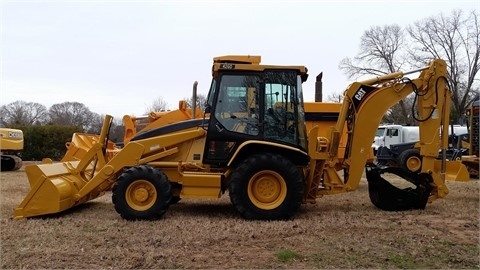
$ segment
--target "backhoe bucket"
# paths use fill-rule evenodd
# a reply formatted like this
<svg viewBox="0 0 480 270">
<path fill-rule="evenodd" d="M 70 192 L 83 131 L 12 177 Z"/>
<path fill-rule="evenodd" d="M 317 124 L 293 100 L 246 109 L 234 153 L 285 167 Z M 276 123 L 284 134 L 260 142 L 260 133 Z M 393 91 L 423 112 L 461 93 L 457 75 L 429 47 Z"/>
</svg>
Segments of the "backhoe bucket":
<svg viewBox="0 0 480 270">
<path fill-rule="evenodd" d="M 394 167 L 386 167 L 388 168 L 381 169 L 377 168 L 367 169 L 366 175 L 368 183 L 369 195 L 371 202 L 377 207 L 383 210 L 390 211 L 400 211 L 414 209 L 424 209 L 428 201 L 430 194 L 433 189 L 432 185 L 433 181 L 432 177 L 426 173 L 413 173 Z M 384 173 L 390 173 L 399 176 L 417 187 L 415 188 L 406 188 L 402 189 L 395 186 L 380 176 Z"/>
<path fill-rule="evenodd" d="M 445 166 L 446 164 L 445 171 L 445 180 L 452 181 L 461 181 L 465 182 L 470 180 L 470 175 L 467 168 L 466 167 L 462 162 L 463 161 L 457 160 L 459 161 L 446 161 Z M 440 172 L 441 170 L 441 160 L 435 160 L 434 163 L 434 170 Z"/>
</svg>

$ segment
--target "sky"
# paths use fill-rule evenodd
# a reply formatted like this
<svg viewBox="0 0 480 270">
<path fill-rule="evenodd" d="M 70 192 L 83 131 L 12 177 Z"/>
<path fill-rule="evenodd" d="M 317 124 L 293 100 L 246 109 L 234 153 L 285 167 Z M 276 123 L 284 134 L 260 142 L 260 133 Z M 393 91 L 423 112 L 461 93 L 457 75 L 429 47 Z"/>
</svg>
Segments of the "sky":
<svg viewBox="0 0 480 270">
<path fill-rule="evenodd" d="M 178 100 L 191 97 L 193 81 L 198 81 L 198 92 L 206 95 L 210 86 L 213 57 L 224 55 L 262 55 L 262 63 L 278 65 L 303 65 L 308 68 L 310 76 L 303 89 L 305 101 L 314 101 L 315 76 L 323 71 L 323 99 L 330 94 L 343 92 L 353 79 L 348 79 L 337 67 L 344 57 L 353 57 L 357 54 L 362 34 L 371 27 L 395 24 L 405 27 L 425 18 L 442 14 L 449 15 L 455 8 L 467 11 L 480 10 L 480 0 L 434 1 L 312 1 L 301 0 L 281 1 L 266 0 L 196 1 L 89 1 L 42 1 L 0 0 L 0 88 L 0 106 L 19 100 L 43 104 L 48 108 L 54 104 L 72 101 L 83 103 L 94 113 L 108 114 L 120 119 L 125 114 L 141 116 L 159 97 L 167 102 L 169 109 L 175 109 L 178 105 Z"/>
</svg>

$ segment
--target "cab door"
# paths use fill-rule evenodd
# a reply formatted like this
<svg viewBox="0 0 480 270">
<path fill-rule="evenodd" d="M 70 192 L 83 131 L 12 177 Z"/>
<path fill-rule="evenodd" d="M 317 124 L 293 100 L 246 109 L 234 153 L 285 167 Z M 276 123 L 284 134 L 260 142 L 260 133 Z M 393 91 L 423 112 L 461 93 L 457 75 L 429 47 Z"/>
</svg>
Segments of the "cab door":
<svg viewBox="0 0 480 270">
<path fill-rule="evenodd" d="M 397 144 L 402 143 L 401 137 L 400 135 L 400 131 L 398 127 L 388 127 L 386 131 L 386 135 L 384 138 L 386 147 L 390 147 L 393 144 Z"/>
<path fill-rule="evenodd" d="M 304 116 L 302 92 L 301 88 L 302 82 L 301 77 L 294 70 L 265 70 L 257 72 L 221 72 L 212 87 L 209 94 L 207 107 L 209 107 L 210 116 L 203 162 L 207 164 L 217 164 L 222 166 L 226 165 L 236 150 L 243 142 L 251 140 L 266 141 L 299 148 L 305 151 L 306 147 L 306 130 Z"/>
<path fill-rule="evenodd" d="M 209 102 L 210 118 L 203 162 L 206 164 L 216 164 L 224 166 L 241 143 L 248 140 L 262 140 L 262 126 L 260 121 L 263 117 L 260 110 L 260 104 L 263 100 L 259 93 L 263 92 L 261 80 L 261 73 L 236 73 L 232 72 L 220 74 L 209 95 Z M 212 92 L 216 93 L 212 98 Z"/>
</svg>

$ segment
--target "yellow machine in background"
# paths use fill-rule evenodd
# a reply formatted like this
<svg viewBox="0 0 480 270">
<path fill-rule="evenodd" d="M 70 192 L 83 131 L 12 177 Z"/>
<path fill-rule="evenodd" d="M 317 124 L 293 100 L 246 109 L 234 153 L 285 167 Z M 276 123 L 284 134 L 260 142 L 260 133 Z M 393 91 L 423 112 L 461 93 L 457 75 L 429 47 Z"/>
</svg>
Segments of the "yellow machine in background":
<svg viewBox="0 0 480 270">
<path fill-rule="evenodd" d="M 479 169 L 480 171 L 479 164 L 480 164 L 479 159 L 479 151 L 480 147 L 479 140 L 480 124 L 479 126 L 480 119 L 479 121 L 480 115 L 480 100 L 477 100 L 472 103 L 472 105 L 467 111 L 467 115 L 469 119 L 469 138 L 468 149 L 469 151 L 468 155 L 463 155 L 461 158 L 462 163 L 466 165 L 468 168 L 471 176 L 478 178 L 479 176 Z"/>
<path fill-rule="evenodd" d="M 151 112 L 148 116 L 144 117 L 137 117 L 126 115 L 123 118 L 123 122 L 125 129 L 124 139 L 123 144 L 127 144 L 136 134 L 149 130 L 163 126 L 181 121 L 186 120 L 198 118 L 202 118 L 204 116 L 203 112 L 197 109 L 195 105 L 190 108 L 187 108 L 187 102 L 184 100 L 180 100 L 179 103 L 178 109 L 170 111 L 156 112 Z M 198 84 L 195 80 L 193 87 L 192 103 L 196 105 L 197 89 Z"/>
<path fill-rule="evenodd" d="M 6 153 L 17 153 L 22 151 L 24 146 L 24 141 L 23 134 L 22 130 L 16 129 L 4 128 L 0 128 L 0 141 L 1 163 L 1 171 L 12 171 L 20 169 L 22 166 L 22 161 L 20 157 L 16 155 L 12 154 L 3 154 Z"/>
<path fill-rule="evenodd" d="M 130 220 L 152 220 L 160 218 L 172 204 L 181 199 L 196 198 L 218 199 L 228 191 L 231 202 L 240 215 L 247 219 L 277 220 L 292 218 L 302 203 L 314 203 L 318 197 L 352 191 L 358 187 L 370 155 L 375 132 L 384 113 L 397 102 L 413 92 L 417 93 L 418 117 L 422 120 L 420 124 L 420 151 L 423 166 L 418 174 L 394 168 L 366 168 L 370 199 L 374 205 L 383 210 L 423 209 L 427 203 L 449 194 L 445 182 L 445 161 L 436 166 L 439 149 L 447 149 L 449 115 L 450 93 L 446 84 L 446 63 L 441 60 L 434 60 L 426 67 L 406 73 L 398 72 L 351 84 L 346 90 L 336 121 L 323 125 L 316 125 L 307 131 L 306 106 L 303 102 L 302 84 L 309 77 L 305 66 L 277 66 L 260 64 L 260 56 L 225 56 L 214 58 L 211 87 L 208 95 L 204 118 L 196 118 L 157 127 L 137 133 L 120 149 L 109 151 L 108 131 L 112 118 L 107 115 L 100 134 L 87 149 L 78 148 L 82 157 L 61 162 L 27 166 L 25 170 L 29 179 L 31 190 L 15 210 L 15 218 L 35 216 L 57 213 L 101 196 L 107 190 L 112 190 L 112 201 L 117 212 L 124 218 Z M 398 188 L 381 176 L 385 173 L 397 174 L 416 188 Z M 420 73 L 416 79 L 405 78 L 410 73 Z"/>
<path fill-rule="evenodd" d="M 137 117 L 130 115 L 125 115 L 122 120 L 124 125 L 124 139 L 122 143 L 116 144 L 111 141 L 107 141 L 105 149 L 107 160 L 110 160 L 115 154 L 121 150 L 121 146 L 128 144 L 128 142 L 138 134 L 167 125 L 191 119 L 199 118 L 203 118 L 204 114 L 194 106 L 191 108 L 187 108 L 187 103 L 184 99 L 179 102 L 178 109 L 169 111 L 151 112 L 146 116 Z M 61 162 L 81 160 L 84 156 L 95 144 L 99 142 L 99 136 L 94 134 L 78 133 L 74 133 L 71 142 L 66 143 L 67 152 L 62 159 Z M 197 87 L 198 83 L 196 81 L 193 86 L 193 102 L 196 103 Z"/>
</svg>

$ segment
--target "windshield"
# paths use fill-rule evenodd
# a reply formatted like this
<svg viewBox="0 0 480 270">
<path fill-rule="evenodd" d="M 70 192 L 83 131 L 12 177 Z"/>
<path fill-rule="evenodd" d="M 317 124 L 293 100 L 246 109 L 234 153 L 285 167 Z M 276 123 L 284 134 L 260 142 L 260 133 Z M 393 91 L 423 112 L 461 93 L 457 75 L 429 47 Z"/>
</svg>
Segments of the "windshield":
<svg viewBox="0 0 480 270">
<path fill-rule="evenodd" d="M 378 128 L 376 132 L 375 137 L 379 137 L 384 136 L 385 130 L 385 128 Z"/>
</svg>

